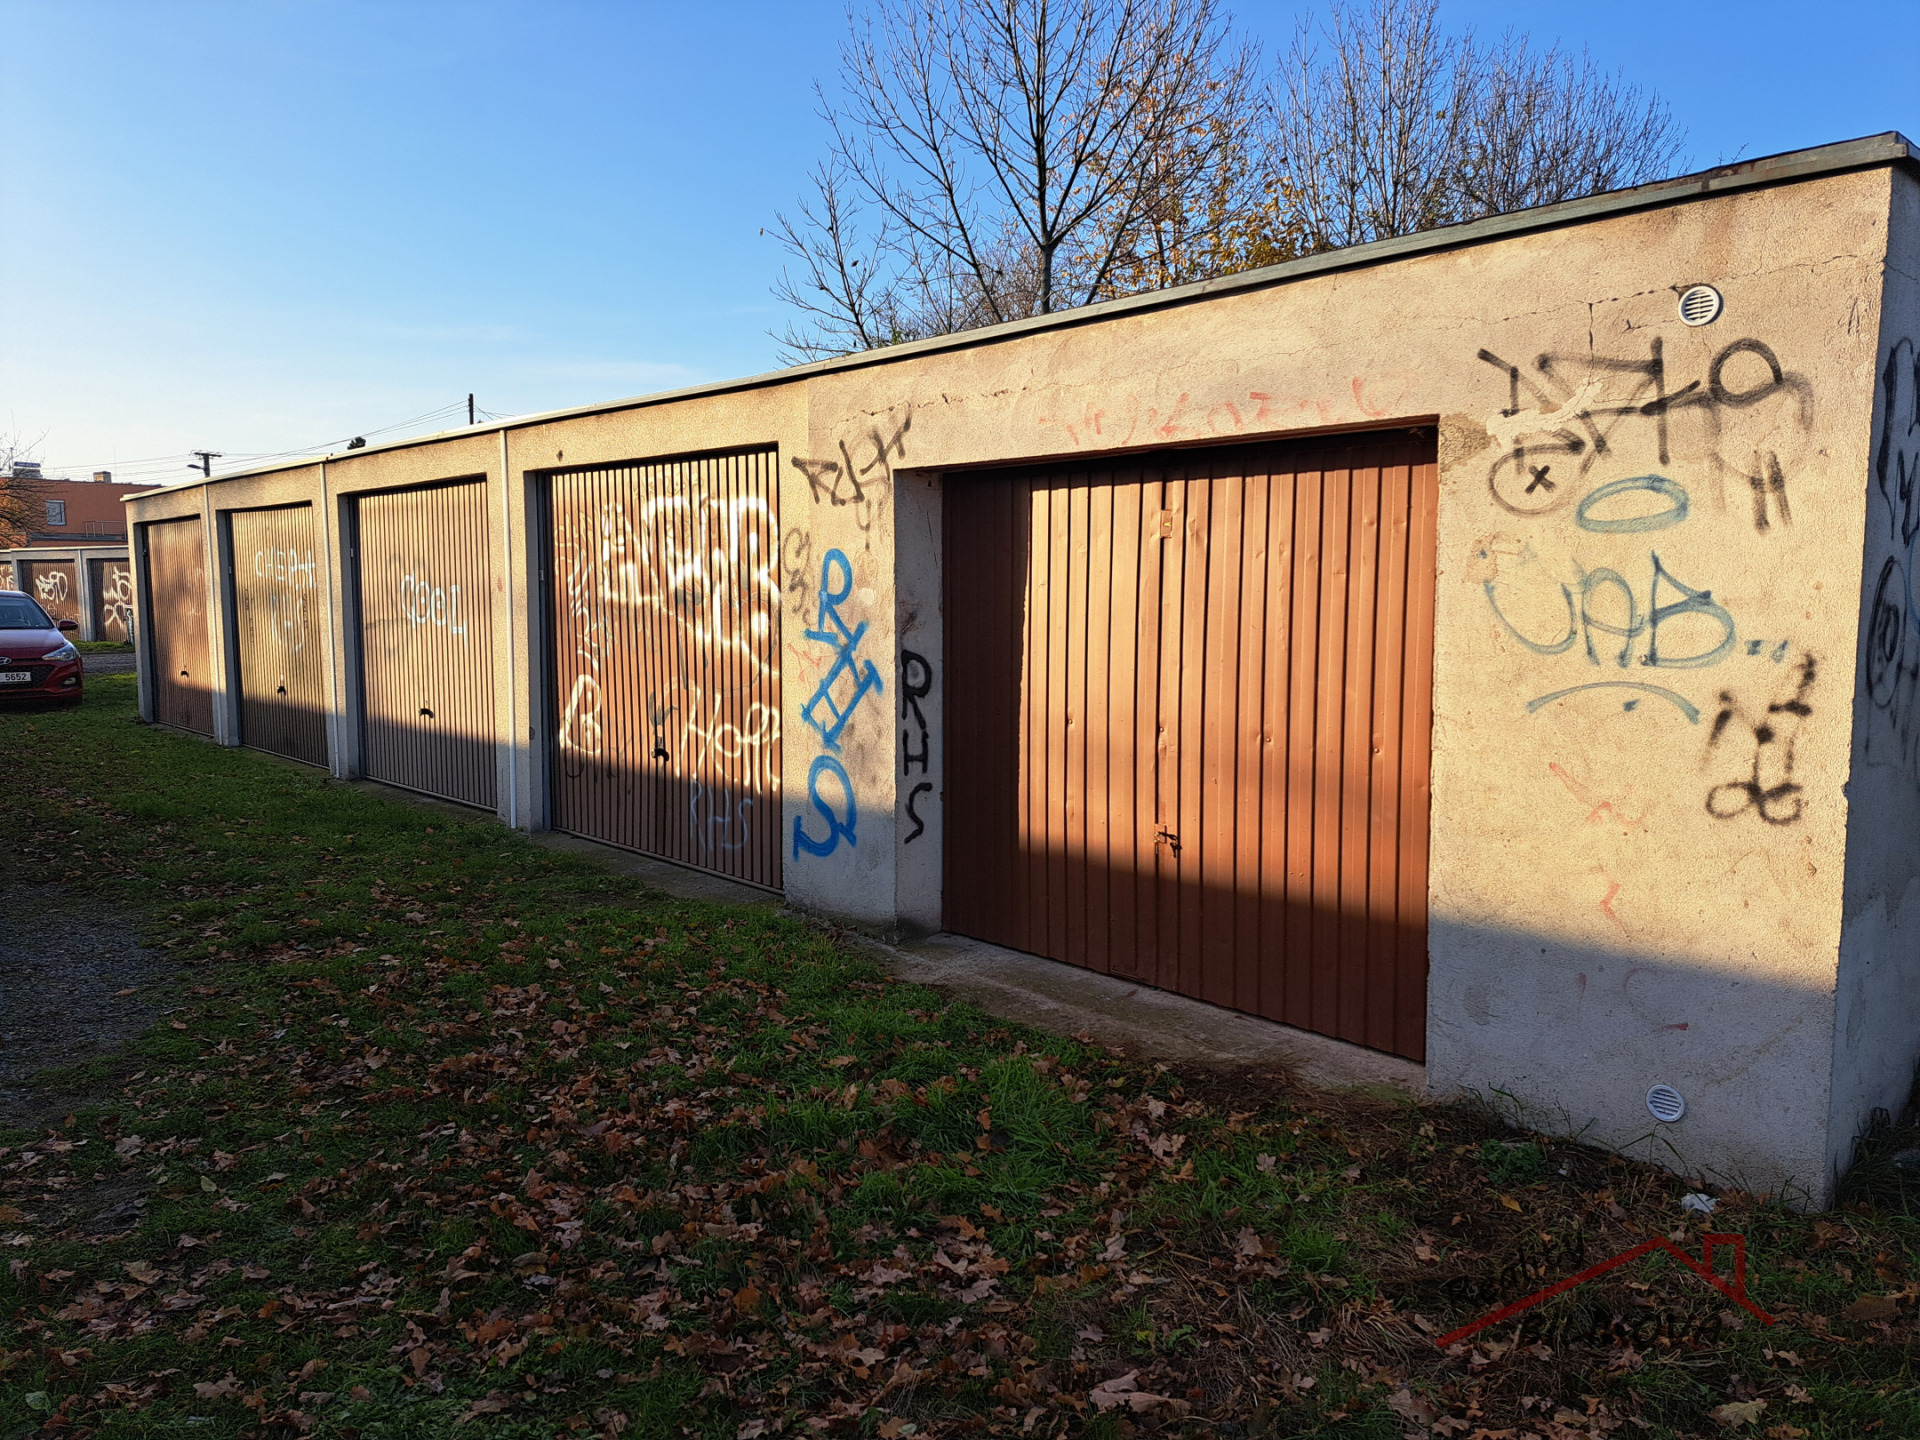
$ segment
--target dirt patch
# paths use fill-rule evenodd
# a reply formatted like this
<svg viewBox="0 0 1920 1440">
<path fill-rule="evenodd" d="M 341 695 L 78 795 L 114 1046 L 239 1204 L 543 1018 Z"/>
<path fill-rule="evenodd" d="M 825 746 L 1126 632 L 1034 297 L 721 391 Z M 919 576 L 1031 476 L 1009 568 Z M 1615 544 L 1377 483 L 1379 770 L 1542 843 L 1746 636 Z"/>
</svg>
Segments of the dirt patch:
<svg viewBox="0 0 1920 1440">
<path fill-rule="evenodd" d="M 95 1058 L 145 1031 L 159 1016 L 175 966 L 162 952 L 141 946 L 136 925 L 129 917 L 55 885 L 0 884 L 8 934 L 0 949 L 0 1122 L 31 1129 L 58 1118 L 75 1097 L 56 1086 L 24 1083 L 41 1071 L 62 1069 Z"/>
<path fill-rule="evenodd" d="M 88 653 L 84 655 L 84 673 L 89 679 L 103 676 L 135 673 L 137 666 L 136 652 L 130 649 L 124 651 Z"/>
</svg>

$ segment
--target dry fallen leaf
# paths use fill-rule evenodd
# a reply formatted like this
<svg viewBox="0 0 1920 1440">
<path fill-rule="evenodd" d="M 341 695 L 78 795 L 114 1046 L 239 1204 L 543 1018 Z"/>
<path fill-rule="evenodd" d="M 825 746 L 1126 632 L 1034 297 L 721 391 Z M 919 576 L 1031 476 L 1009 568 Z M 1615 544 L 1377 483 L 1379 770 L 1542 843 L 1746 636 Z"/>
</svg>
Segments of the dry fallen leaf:
<svg viewBox="0 0 1920 1440">
<path fill-rule="evenodd" d="M 0 1223 L 11 1224 L 17 1224 L 24 1223 L 27 1218 L 26 1213 L 14 1205 L 0 1205 Z"/>
<path fill-rule="evenodd" d="M 1440 1417 L 1440 1410 L 1423 1397 L 1414 1395 L 1409 1389 L 1402 1388 L 1389 1395 L 1387 1405 L 1405 1419 L 1419 1425 L 1430 1425 Z"/>
<path fill-rule="evenodd" d="M 1882 1296 L 1864 1296 L 1857 1299 L 1842 1310 L 1839 1318 L 1848 1322 L 1861 1323 L 1891 1320 L 1898 1315 L 1898 1305 L 1895 1299 Z"/>
<path fill-rule="evenodd" d="M 1709 1413 L 1716 1422 L 1729 1427 L 1739 1427 L 1757 1422 L 1767 1405 L 1765 1399 L 1746 1402 L 1730 1402 L 1715 1409 Z"/>
<path fill-rule="evenodd" d="M 1172 1415 L 1184 1415 L 1190 1407 L 1187 1402 L 1141 1390 L 1137 1384 L 1138 1370 L 1102 1382 L 1089 1393 L 1089 1400 L 1098 1411 L 1104 1412 L 1122 1408 L 1137 1413 L 1164 1411 Z"/>
<path fill-rule="evenodd" d="M 510 1407 L 512 1401 L 500 1391 L 496 1390 L 472 1402 L 471 1407 L 456 1420 L 456 1426 L 483 1415 L 499 1413 Z M 362 1387 L 356 1386 L 349 1394 L 358 1401 L 368 1397 Z"/>
<path fill-rule="evenodd" d="M 1522 1210 L 1521 1204 L 1514 1198 L 1505 1194 L 1500 1194 L 1499 1199 L 1503 1206 L 1513 1211 L 1518 1212 Z"/>
</svg>

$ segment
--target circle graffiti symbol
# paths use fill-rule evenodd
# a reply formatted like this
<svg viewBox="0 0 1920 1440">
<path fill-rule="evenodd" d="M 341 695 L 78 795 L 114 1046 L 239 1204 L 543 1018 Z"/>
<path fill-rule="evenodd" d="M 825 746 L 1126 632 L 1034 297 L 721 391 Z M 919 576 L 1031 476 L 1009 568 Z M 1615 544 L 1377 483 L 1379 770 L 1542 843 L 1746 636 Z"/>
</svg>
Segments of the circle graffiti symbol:
<svg viewBox="0 0 1920 1440">
<path fill-rule="evenodd" d="M 1690 501 L 1687 491 L 1675 481 L 1659 475 L 1650 474 L 1611 482 L 1597 487 L 1581 501 L 1575 512 L 1576 522 L 1581 529 L 1596 533 L 1634 534 L 1655 531 L 1679 524 L 1689 516 Z M 1652 494 L 1668 500 L 1668 508 L 1647 514 L 1616 517 L 1596 517 L 1592 512 L 1598 505 L 1617 496 L 1637 491 Z"/>
</svg>

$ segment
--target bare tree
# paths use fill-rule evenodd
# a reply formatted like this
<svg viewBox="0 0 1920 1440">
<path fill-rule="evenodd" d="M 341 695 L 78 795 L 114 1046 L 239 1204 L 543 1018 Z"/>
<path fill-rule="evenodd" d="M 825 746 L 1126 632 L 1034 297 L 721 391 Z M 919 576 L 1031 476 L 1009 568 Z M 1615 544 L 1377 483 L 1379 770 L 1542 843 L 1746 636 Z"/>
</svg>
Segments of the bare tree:
<svg viewBox="0 0 1920 1440">
<path fill-rule="evenodd" d="M 1120 293 L 1220 272 L 1277 211 L 1255 120 L 1255 54 L 1233 38 L 1214 0 L 878 0 L 876 11 L 850 22 L 837 105 L 820 92 L 821 113 L 832 129 L 828 160 L 813 175 L 813 193 L 792 216 L 777 216 L 779 237 L 795 263 L 774 289 L 800 316 L 779 338 L 790 358 L 818 358 L 1040 313 Z"/>
<path fill-rule="evenodd" d="M 11 547 L 25 544 L 35 529 L 45 523 L 45 488 L 35 470 L 16 470 L 16 462 L 24 462 L 27 455 L 39 442 L 23 442 L 18 434 L 0 434 L 0 547 Z"/>
<path fill-rule="evenodd" d="M 1323 23 L 1303 22 L 1275 85 L 1273 138 L 1294 196 L 1305 249 L 1318 252 L 1639 183 L 1671 172 L 1684 141 L 1665 103 L 1598 69 L 1584 50 L 1577 58 L 1553 45 L 1541 52 L 1510 31 L 1489 47 L 1468 32 L 1452 38 L 1440 28 L 1437 0 L 1374 0 L 1363 7 L 1334 1 Z"/>
</svg>

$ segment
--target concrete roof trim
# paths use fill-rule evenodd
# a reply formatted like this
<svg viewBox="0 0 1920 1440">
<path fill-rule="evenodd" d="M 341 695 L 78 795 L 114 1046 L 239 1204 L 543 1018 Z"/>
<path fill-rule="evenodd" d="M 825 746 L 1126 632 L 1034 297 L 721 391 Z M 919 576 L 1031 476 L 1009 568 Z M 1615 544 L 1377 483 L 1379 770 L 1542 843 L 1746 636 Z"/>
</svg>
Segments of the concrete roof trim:
<svg viewBox="0 0 1920 1440">
<path fill-rule="evenodd" d="M 1327 252 L 1227 276 L 754 375 L 528 415 L 290 460 L 210 477 L 216 483 L 470 437 L 794 383 L 818 376 L 896 363 L 906 359 L 998 343 L 1053 329 L 1063 329 L 1278 285 L 1313 276 L 1366 267 L 1704 198 L 1886 166 L 1904 166 L 1920 177 L 1920 151 L 1899 131 L 1885 133 L 1736 163 L 1628 188 Z M 125 497 L 126 502 L 211 483 L 204 478 Z"/>
</svg>

